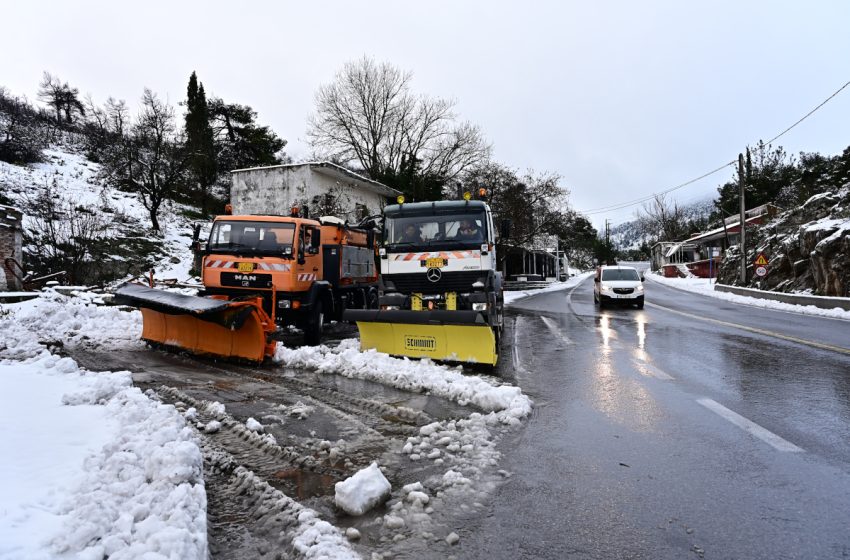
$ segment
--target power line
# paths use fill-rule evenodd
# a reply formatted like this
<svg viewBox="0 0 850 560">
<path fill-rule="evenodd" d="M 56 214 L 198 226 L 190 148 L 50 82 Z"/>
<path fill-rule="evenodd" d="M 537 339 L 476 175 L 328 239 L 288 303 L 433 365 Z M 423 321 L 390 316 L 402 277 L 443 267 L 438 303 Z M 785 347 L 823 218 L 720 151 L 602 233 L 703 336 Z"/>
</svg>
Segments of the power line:
<svg viewBox="0 0 850 560">
<path fill-rule="evenodd" d="M 657 196 L 669 193 L 687 186 L 701 180 L 726 168 L 736 164 L 736 160 L 732 160 L 700 176 L 662 191 L 650 194 L 640 198 L 608 206 L 595 208 L 580 212 L 581 214 L 590 215 L 618 210 L 639 204 L 651 200 Z M 769 145 L 790 131 L 808 118 L 850 85 L 850 81 L 848 81 L 823 101 L 794 123 L 772 138 L 764 143 Z"/>
</svg>

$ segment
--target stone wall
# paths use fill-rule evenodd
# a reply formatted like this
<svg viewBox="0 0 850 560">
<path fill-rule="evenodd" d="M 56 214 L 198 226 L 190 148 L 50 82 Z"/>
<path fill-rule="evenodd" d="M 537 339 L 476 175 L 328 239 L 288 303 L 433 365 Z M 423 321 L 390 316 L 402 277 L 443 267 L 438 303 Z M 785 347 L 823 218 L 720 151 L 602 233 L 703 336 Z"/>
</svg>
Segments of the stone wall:
<svg viewBox="0 0 850 560">
<path fill-rule="evenodd" d="M 0 205 L 0 291 L 18 291 L 23 289 L 19 277 L 20 270 L 13 264 L 12 259 L 23 265 L 22 258 L 22 213 L 11 207 Z"/>
</svg>

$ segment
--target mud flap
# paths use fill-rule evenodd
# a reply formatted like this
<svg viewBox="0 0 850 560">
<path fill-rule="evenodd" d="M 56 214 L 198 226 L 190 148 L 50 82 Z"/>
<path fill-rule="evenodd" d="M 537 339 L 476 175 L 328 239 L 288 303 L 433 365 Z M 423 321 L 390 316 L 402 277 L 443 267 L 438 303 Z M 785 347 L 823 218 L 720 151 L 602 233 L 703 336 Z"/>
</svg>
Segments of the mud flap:
<svg viewBox="0 0 850 560">
<path fill-rule="evenodd" d="M 118 289 L 115 294 L 116 302 L 140 307 L 143 318 L 142 340 L 186 350 L 195 354 L 248 360 L 254 362 L 262 362 L 265 356 L 274 354 L 274 343 L 268 341 L 268 336 L 274 328 L 270 319 L 257 301 L 226 301 L 169 293 L 134 284 L 128 284 Z"/>
<path fill-rule="evenodd" d="M 495 333 L 479 312 L 464 311 L 346 310 L 344 318 L 356 322 L 359 330 L 362 349 L 373 349 L 393 355 L 415 358 L 425 357 L 437 360 L 496 365 L 498 358 Z"/>
</svg>

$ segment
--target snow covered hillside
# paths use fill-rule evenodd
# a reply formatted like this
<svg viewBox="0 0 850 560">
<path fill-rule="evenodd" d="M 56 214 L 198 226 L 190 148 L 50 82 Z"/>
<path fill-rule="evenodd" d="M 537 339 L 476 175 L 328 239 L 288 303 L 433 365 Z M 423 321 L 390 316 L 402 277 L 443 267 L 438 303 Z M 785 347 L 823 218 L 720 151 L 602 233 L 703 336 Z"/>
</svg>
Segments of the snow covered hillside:
<svg viewBox="0 0 850 560">
<path fill-rule="evenodd" d="M 14 165 L 0 161 L 0 192 L 6 202 L 24 212 L 24 267 L 39 274 L 54 272 L 60 268 L 70 270 L 66 282 L 91 284 L 136 276 L 154 268 L 160 277 L 186 280 L 191 264 L 191 221 L 187 216 L 191 209 L 175 203 L 164 205 L 160 220 L 164 230 L 161 236 L 151 233 L 149 215 L 137 195 L 120 191 L 100 179 L 100 165 L 86 159 L 81 149 L 69 142 L 44 150 L 45 162 L 24 166 Z"/>
</svg>

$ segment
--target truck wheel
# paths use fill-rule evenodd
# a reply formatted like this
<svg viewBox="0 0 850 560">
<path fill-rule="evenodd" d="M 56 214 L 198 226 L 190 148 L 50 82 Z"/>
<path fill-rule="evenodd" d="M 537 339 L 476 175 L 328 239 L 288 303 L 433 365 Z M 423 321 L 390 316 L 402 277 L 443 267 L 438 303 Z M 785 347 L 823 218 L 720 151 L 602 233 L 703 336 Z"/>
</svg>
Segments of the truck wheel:
<svg viewBox="0 0 850 560">
<path fill-rule="evenodd" d="M 314 346 L 320 344 L 321 340 L 324 321 L 324 315 L 322 299 L 318 298 L 311 309 L 308 321 L 304 333 L 304 340 L 306 345 Z"/>
<path fill-rule="evenodd" d="M 372 289 L 367 292 L 366 299 L 366 304 L 365 309 L 378 309 L 379 305 L 378 294 L 376 290 Z"/>
</svg>

